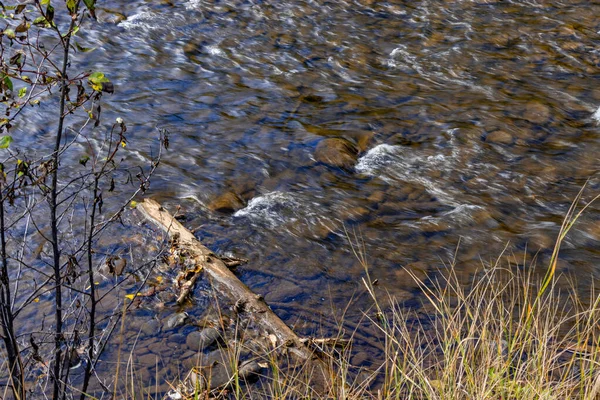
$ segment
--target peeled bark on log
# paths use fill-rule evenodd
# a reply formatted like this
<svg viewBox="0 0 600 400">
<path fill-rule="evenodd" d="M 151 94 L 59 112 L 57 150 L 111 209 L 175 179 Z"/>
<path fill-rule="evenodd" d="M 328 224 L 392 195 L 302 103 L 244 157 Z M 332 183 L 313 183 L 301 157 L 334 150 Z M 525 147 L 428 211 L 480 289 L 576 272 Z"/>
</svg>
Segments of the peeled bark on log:
<svg viewBox="0 0 600 400">
<path fill-rule="evenodd" d="M 231 272 L 220 258 L 206 247 L 187 229 L 157 202 L 150 199 L 146 199 L 136 206 L 147 219 L 151 221 L 167 232 L 172 239 L 177 241 L 179 247 L 186 250 L 201 266 L 210 279 L 213 288 L 233 302 L 237 311 L 245 317 L 251 318 L 265 330 L 268 335 L 275 335 L 278 341 L 277 345 L 284 348 L 300 362 L 307 367 L 311 368 L 311 374 L 317 387 L 321 386 L 320 391 L 325 390 L 329 368 L 310 348 L 276 315 L 266 303 L 261 295 L 254 293 Z"/>
</svg>

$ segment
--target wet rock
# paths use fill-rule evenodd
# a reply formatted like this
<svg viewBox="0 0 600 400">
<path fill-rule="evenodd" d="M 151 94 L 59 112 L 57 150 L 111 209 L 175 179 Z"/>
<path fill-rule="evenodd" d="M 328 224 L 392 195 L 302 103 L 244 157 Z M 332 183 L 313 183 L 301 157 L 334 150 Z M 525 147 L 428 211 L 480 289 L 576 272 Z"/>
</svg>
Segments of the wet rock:
<svg viewBox="0 0 600 400">
<path fill-rule="evenodd" d="M 384 191 L 380 190 L 375 190 L 367 199 L 369 202 L 379 204 L 377 203 L 381 203 L 386 197 L 386 195 Z"/>
<path fill-rule="evenodd" d="M 321 141 L 317 146 L 314 155 L 316 161 L 323 163 L 327 165 L 348 170 L 354 167 L 358 158 L 358 149 L 353 143 L 343 138 L 328 138 Z"/>
<path fill-rule="evenodd" d="M 188 319 L 188 314 L 184 312 L 180 313 L 177 313 L 170 316 L 166 319 L 165 324 L 165 328 L 170 329 L 175 328 L 185 324 Z"/>
<path fill-rule="evenodd" d="M 228 191 L 214 199 L 208 204 L 208 208 L 213 211 L 216 211 L 226 213 L 232 213 L 236 211 L 245 207 L 245 202 L 235 193 L 231 191 Z"/>
<path fill-rule="evenodd" d="M 157 357 L 156 355 L 151 353 L 146 354 L 138 357 L 138 363 L 142 365 L 148 366 L 152 366 L 156 364 Z"/>
<path fill-rule="evenodd" d="M 190 375 L 190 380 L 193 385 L 201 390 L 214 389 L 227 385 L 230 382 L 233 372 L 228 364 L 223 364 L 218 362 L 210 366 L 202 368 L 197 372 L 193 371 Z"/>
<path fill-rule="evenodd" d="M 266 302 L 285 302 L 292 301 L 303 294 L 303 289 L 295 283 L 288 280 L 282 280 L 275 286 L 265 294 Z"/>
<path fill-rule="evenodd" d="M 443 232 L 447 232 L 451 230 L 453 226 L 449 222 L 437 219 L 431 220 L 424 220 L 419 226 L 421 232 L 429 234 L 439 233 Z"/>
<path fill-rule="evenodd" d="M 537 124 L 542 124 L 547 123 L 550 119 L 551 115 L 551 111 L 549 107 L 541 103 L 536 101 L 531 102 L 527 103 L 523 116 L 523 118 L 532 123 Z"/>
<path fill-rule="evenodd" d="M 340 213 L 340 218 L 345 221 L 360 221 L 368 217 L 371 212 L 368 208 L 361 206 L 352 207 L 344 208 Z"/>
<path fill-rule="evenodd" d="M 195 351 L 202 351 L 214 343 L 218 340 L 220 336 L 220 332 L 214 328 L 210 327 L 201 330 L 192 332 L 186 336 L 186 344 L 189 349 Z"/>
<path fill-rule="evenodd" d="M 247 174 L 241 174 L 229 182 L 228 186 L 233 193 L 238 194 L 243 203 L 248 201 L 255 196 L 256 192 L 256 183 L 255 179 L 251 176 Z M 247 164 L 244 165 L 247 166 Z"/>
<path fill-rule="evenodd" d="M 184 364 L 191 364 L 197 372 L 190 374 L 191 383 L 203 390 L 208 388 L 212 389 L 226 385 L 230 380 L 233 375 L 232 362 L 232 354 L 223 348 L 212 352 L 207 355 L 199 354 L 188 359 Z"/>
<path fill-rule="evenodd" d="M 278 34 L 273 43 L 276 48 L 287 49 L 291 48 L 295 45 L 296 41 L 296 40 L 292 35 L 283 33 L 284 34 Z"/>
<path fill-rule="evenodd" d="M 366 151 L 370 148 L 375 144 L 375 132 L 369 131 L 365 131 L 367 132 L 362 132 L 357 135 L 356 137 L 358 150 L 362 153 Z"/>
<path fill-rule="evenodd" d="M 238 374 L 241 379 L 248 379 L 252 377 L 257 375 L 260 371 L 261 368 L 257 362 L 253 360 L 250 360 L 245 362 L 240 366 L 238 370 Z"/>
<path fill-rule="evenodd" d="M 364 351 L 361 351 L 352 356 L 351 361 L 352 365 L 355 366 L 359 367 L 363 366 L 368 365 L 369 361 L 371 361 L 371 357 L 368 353 Z"/>
<path fill-rule="evenodd" d="M 98 8 L 96 12 L 97 17 L 100 22 L 112 24 L 118 24 L 128 18 L 123 14 L 118 11 L 112 9 L 106 8 Z"/>
<path fill-rule="evenodd" d="M 411 263 L 393 271 L 394 281 L 401 285 L 405 288 L 412 288 L 419 287 L 418 281 L 424 281 L 427 279 L 428 275 L 427 271 L 428 267 L 426 263 L 420 261 L 416 261 L 418 262 Z"/>
<path fill-rule="evenodd" d="M 490 36 L 488 40 L 489 40 L 491 44 L 500 49 L 509 47 L 514 45 L 518 43 L 520 39 L 518 33 L 506 32 L 502 32 L 495 35 Z"/>
<path fill-rule="evenodd" d="M 505 131 L 501 130 L 496 130 L 496 131 L 488 133 L 485 139 L 487 143 L 488 142 L 497 144 L 508 145 L 513 144 L 514 140 L 513 136 L 509 133 Z"/>
<path fill-rule="evenodd" d="M 150 336 L 155 335 L 160 332 L 160 322 L 155 319 L 151 319 L 143 324 L 141 327 L 141 331 L 146 335 Z"/>
<path fill-rule="evenodd" d="M 525 145 L 529 143 L 538 141 L 543 139 L 548 134 L 544 131 L 535 129 L 519 129 L 515 132 L 516 144 L 521 145 Z"/>
<path fill-rule="evenodd" d="M 319 220 L 312 224 L 293 224 L 289 226 L 290 232 L 301 237 L 319 240 L 324 240 L 328 238 L 330 234 L 335 233 L 338 227 L 334 222 L 330 221 Z"/>
<path fill-rule="evenodd" d="M 209 44 L 208 42 L 204 40 L 198 41 L 197 39 L 193 39 L 193 40 L 184 44 L 183 49 L 184 54 L 189 57 L 201 54 L 204 50 L 205 46 Z"/>
</svg>

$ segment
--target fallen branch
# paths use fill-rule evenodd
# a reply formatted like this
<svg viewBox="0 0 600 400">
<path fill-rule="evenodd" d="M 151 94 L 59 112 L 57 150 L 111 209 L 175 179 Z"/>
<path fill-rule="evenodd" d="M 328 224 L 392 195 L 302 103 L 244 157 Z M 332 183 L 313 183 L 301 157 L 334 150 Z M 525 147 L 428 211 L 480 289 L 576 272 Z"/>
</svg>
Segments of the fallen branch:
<svg viewBox="0 0 600 400">
<path fill-rule="evenodd" d="M 251 318 L 266 331 L 266 336 L 275 335 L 278 341 L 277 346 L 284 348 L 300 362 L 304 365 L 312 369 L 311 375 L 318 382 L 326 382 L 329 368 L 271 309 L 266 303 L 262 296 L 253 292 L 233 274 L 223 260 L 199 242 L 195 236 L 157 202 L 150 199 L 146 199 L 137 206 L 145 217 L 167 232 L 173 242 L 177 242 L 177 246 L 184 251 L 196 264 L 195 271 L 204 271 L 208 276 L 214 289 L 235 303 L 234 309 L 241 316 L 245 318 Z"/>
</svg>

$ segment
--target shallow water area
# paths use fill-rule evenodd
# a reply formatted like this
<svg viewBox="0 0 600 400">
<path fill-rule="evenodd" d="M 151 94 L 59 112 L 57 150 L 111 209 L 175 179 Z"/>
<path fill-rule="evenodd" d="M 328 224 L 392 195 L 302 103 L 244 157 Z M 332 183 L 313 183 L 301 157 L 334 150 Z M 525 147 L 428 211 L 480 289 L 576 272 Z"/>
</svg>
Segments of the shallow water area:
<svg viewBox="0 0 600 400">
<path fill-rule="evenodd" d="M 481 264 L 498 258 L 506 247 L 521 260 L 537 257 L 540 267 L 548 260 L 564 215 L 586 181 L 585 200 L 600 192 L 600 4 L 584 1 L 497 1 L 491 0 L 355 1 L 229 1 L 177 0 L 152 2 L 107 0 L 98 8 L 99 24 L 88 23 L 83 45 L 96 50 L 75 56 L 74 65 L 102 71 L 115 83 L 115 94 L 103 98 L 103 125 L 122 117 L 128 123 L 129 163 L 150 160 L 158 128 L 170 131 L 170 145 L 147 195 L 171 208 L 181 204 L 187 225 L 205 245 L 220 254 L 230 253 L 250 260 L 236 270 L 239 277 L 302 335 L 335 334 L 335 320 L 343 315 L 349 331 L 357 330 L 357 366 L 374 367 L 381 355 L 368 344 L 373 333 L 363 314 L 372 304 L 361 281 L 366 274 L 349 243 L 358 243 L 368 259 L 370 279 L 378 279 L 380 295 L 394 295 L 408 307 L 420 308 L 423 297 L 404 269 L 433 280 L 454 260 L 466 283 Z M 579 278 L 582 298 L 599 276 L 600 204 L 591 205 L 565 243 L 559 270 Z M 178 375 L 176 362 L 185 351 L 186 328 L 166 330 L 143 327 L 143 322 L 162 319 L 151 311 L 141 311 L 131 318 L 142 348 L 156 347 L 159 359 L 165 376 Z M 356 147 L 355 161 L 349 169 L 320 163 L 314 152 L 322 139 L 344 138 Z M 224 193 L 233 193 L 240 205 L 223 213 L 210 206 Z M 36 135 L 44 121 L 33 118 L 28 130 L 41 147 L 47 138 Z M 141 364 L 152 367 L 157 358 L 150 356 Z M 202 314 L 191 307 L 185 312 Z"/>
</svg>

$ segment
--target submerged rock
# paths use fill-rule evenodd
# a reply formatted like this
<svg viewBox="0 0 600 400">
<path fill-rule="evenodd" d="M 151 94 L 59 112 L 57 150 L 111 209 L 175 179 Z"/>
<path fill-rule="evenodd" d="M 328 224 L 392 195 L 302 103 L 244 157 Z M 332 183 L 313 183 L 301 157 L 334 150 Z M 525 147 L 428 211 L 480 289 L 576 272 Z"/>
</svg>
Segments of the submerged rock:
<svg viewBox="0 0 600 400">
<path fill-rule="evenodd" d="M 219 331 L 217 329 L 210 327 L 211 328 L 206 328 L 199 331 L 194 331 L 187 335 L 186 340 L 186 344 L 189 349 L 195 351 L 202 351 L 214 343 L 219 339 L 220 335 Z"/>
<path fill-rule="evenodd" d="M 249 360 L 241 364 L 238 370 L 238 374 L 241 379 L 248 379 L 258 374 L 261 368 L 257 361 L 253 360 Z"/>
<path fill-rule="evenodd" d="M 361 152 L 365 152 L 375 144 L 375 132 L 369 131 L 365 131 L 357 135 L 357 146 L 359 151 Z"/>
<path fill-rule="evenodd" d="M 167 329 L 170 329 L 178 327 L 184 325 L 188 320 L 188 314 L 184 312 L 180 312 L 182 313 L 177 313 L 170 316 L 166 319 L 165 325 Z"/>
<path fill-rule="evenodd" d="M 527 103 L 523 116 L 524 119 L 532 123 L 537 124 L 542 124 L 546 123 L 550 120 L 551 116 L 551 111 L 549 107 L 539 102 L 535 101 L 530 101 L 532 102 Z"/>
<path fill-rule="evenodd" d="M 109 8 L 99 7 L 96 12 L 98 20 L 101 22 L 112 24 L 118 24 L 121 22 L 126 20 L 127 18 L 125 15 L 118 11 Z"/>
<path fill-rule="evenodd" d="M 508 145 L 513 144 L 514 140 L 513 136 L 509 133 L 505 131 L 501 130 L 498 130 L 488 133 L 485 139 L 486 142 L 499 144 Z"/>
<path fill-rule="evenodd" d="M 353 143 L 346 139 L 342 138 L 328 138 L 321 141 L 317 146 L 314 155 L 316 161 L 335 167 L 349 170 L 354 167 L 358 159 L 358 149 Z"/>
<path fill-rule="evenodd" d="M 231 191 L 228 191 L 214 199 L 208 204 L 208 208 L 213 211 L 216 211 L 226 213 L 232 213 L 245 207 L 247 205 L 242 198 L 241 198 L 235 193 Z"/>
</svg>

